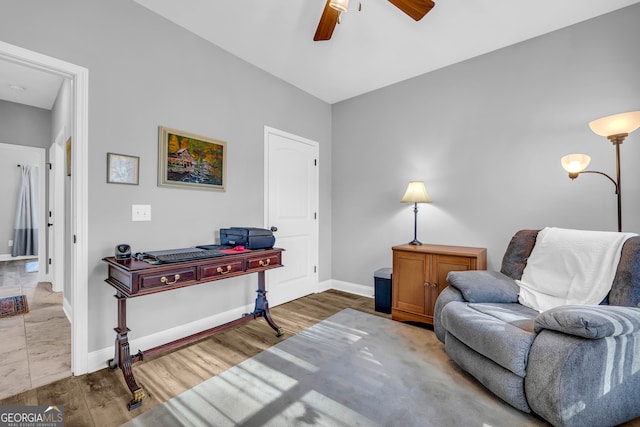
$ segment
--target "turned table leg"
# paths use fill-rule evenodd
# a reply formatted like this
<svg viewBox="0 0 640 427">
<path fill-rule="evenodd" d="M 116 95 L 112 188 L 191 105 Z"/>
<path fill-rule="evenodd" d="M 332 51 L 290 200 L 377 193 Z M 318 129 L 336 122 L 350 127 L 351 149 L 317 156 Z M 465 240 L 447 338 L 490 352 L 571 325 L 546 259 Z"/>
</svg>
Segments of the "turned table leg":
<svg viewBox="0 0 640 427">
<path fill-rule="evenodd" d="M 129 330 L 126 325 L 126 297 L 119 292 L 116 296 L 118 303 L 118 327 L 114 329 L 116 333 L 114 358 L 109 361 L 108 365 L 111 370 L 115 370 L 119 367 L 121 369 L 127 385 L 132 394 L 132 399 L 127 405 L 129 410 L 135 409 L 141 405 L 145 394 L 143 389 L 136 382 L 132 369 L 132 364 L 134 360 L 142 360 L 143 356 L 141 352 L 132 357 L 130 353 L 128 338 L 128 334 Z"/>
<path fill-rule="evenodd" d="M 282 328 L 278 326 L 272 318 L 270 312 L 268 301 L 266 295 L 267 292 L 265 286 L 265 272 L 261 270 L 258 274 L 258 284 L 257 295 L 255 303 L 255 308 L 253 314 L 254 318 L 259 317 L 264 317 L 267 322 L 276 332 L 276 336 L 280 337 L 284 335 Z"/>
</svg>

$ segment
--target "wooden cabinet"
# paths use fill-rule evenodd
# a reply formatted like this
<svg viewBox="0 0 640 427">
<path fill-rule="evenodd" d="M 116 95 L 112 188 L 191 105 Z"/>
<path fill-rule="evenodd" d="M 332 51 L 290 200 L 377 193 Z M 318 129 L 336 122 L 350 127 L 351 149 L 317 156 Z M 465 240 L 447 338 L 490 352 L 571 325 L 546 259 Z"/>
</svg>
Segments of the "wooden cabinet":
<svg viewBox="0 0 640 427">
<path fill-rule="evenodd" d="M 486 270 L 486 249 L 482 248 L 436 245 L 425 244 L 421 245 L 407 245 L 393 246 L 392 301 L 392 319 L 400 321 L 413 321 L 433 324 L 434 309 L 436 300 L 439 294 L 449 285 L 445 278 L 450 271 Z"/>
</svg>

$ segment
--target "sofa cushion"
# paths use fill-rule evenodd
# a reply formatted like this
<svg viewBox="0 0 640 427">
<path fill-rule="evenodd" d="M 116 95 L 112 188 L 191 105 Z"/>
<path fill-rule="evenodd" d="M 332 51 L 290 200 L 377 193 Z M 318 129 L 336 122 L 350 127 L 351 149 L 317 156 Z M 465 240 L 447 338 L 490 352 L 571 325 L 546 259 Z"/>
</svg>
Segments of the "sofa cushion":
<svg viewBox="0 0 640 427">
<path fill-rule="evenodd" d="M 503 257 L 501 268 L 502 273 L 514 279 L 520 280 L 528 259 L 534 247 L 539 230 L 519 230 L 512 238 Z"/>
<path fill-rule="evenodd" d="M 640 332 L 640 308 L 608 306 L 568 305 L 549 310 L 538 315 L 535 321 L 535 333 L 545 329 L 553 330 L 585 338 L 596 339 Z"/>
<path fill-rule="evenodd" d="M 513 303 L 518 302 L 518 296 L 519 288 L 515 280 L 497 271 L 477 270 L 471 270 L 467 271 L 453 271 L 448 273 L 446 280 L 461 292 L 466 301 L 474 303 Z"/>
<path fill-rule="evenodd" d="M 623 247 L 615 278 L 613 282 L 612 288 L 608 296 L 607 303 L 613 305 L 636 307 L 640 305 L 640 236 L 629 238 Z"/>
<path fill-rule="evenodd" d="M 529 350 L 536 334 L 532 332 L 532 324 L 537 312 L 517 304 L 510 303 L 504 304 L 475 304 L 453 301 L 446 305 L 442 311 L 442 322 L 446 330 L 466 345 L 506 369 L 521 377 L 525 376 Z"/>
</svg>

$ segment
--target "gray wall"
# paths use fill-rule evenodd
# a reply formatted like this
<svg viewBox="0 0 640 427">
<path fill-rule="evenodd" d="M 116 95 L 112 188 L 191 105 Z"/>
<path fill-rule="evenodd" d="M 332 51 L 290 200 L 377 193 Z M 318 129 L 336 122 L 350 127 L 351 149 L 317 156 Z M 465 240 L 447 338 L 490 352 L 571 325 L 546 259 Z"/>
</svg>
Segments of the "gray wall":
<svg viewBox="0 0 640 427">
<path fill-rule="evenodd" d="M 333 105 L 333 279 L 373 286 L 372 273 L 378 268 L 391 266 L 392 245 L 408 243 L 413 237 L 413 206 L 399 203 L 409 180 L 423 180 L 434 203 L 420 205 L 418 216 L 418 239 L 427 243 L 488 247 L 489 268 L 499 269 L 504 250 L 515 230 L 549 226 L 616 231 L 617 227 L 615 187 L 603 176 L 585 175 L 572 182 L 560 165 L 562 155 L 580 151 L 592 156 L 591 168 L 615 175 L 615 151 L 607 140 L 589 130 L 588 121 L 615 113 L 640 110 L 640 56 L 638 52 L 640 4 L 619 11 Z M 640 170 L 635 163 L 640 157 L 640 130 L 622 144 L 623 229 L 640 233 Z"/>
<path fill-rule="evenodd" d="M 50 144 L 51 122 L 51 111 L 44 109 L 0 100 L 0 142 L 14 145 L 47 148 Z M 16 164 L 21 163 L 30 164 L 28 155 L 17 162 L 13 154 L 5 153 L 4 149 L 0 147 L 0 160 L 3 165 L 0 169 L 0 192 L 3 198 L 3 202 L 0 206 L 0 254 L 10 254 L 12 249 L 8 244 L 8 240 L 13 239 L 13 231 L 19 182 L 19 175 Z M 21 150 L 19 156 L 25 156 Z M 42 219 L 46 218 L 43 212 Z M 38 164 L 35 160 L 33 164 Z"/>
<path fill-rule="evenodd" d="M 52 125 L 51 111 L 44 109 L 11 102 L 0 100 L 0 142 L 33 147 L 48 148 L 51 143 L 51 123 Z"/>
<path fill-rule="evenodd" d="M 130 1 L 67 0 L 54 2 L 43 0 L 4 4 L 0 22 L 0 40 L 89 68 L 89 260 L 89 351 L 113 345 L 116 308 L 112 289 L 104 283 L 107 271 L 100 258 L 112 255 L 115 244 L 126 242 L 136 251 L 188 246 L 215 241 L 218 228 L 233 225 L 261 225 L 263 220 L 263 134 L 265 124 L 320 143 L 321 209 L 327 213 L 321 220 L 321 230 L 330 230 L 330 207 L 331 109 L 329 105 L 258 69 L 197 37 Z M 255 298 L 255 276 L 184 289 L 135 300 L 127 316 L 132 330 L 131 339 L 245 305 Z M 227 192 L 213 192 L 157 187 L 158 129 L 161 125 L 228 141 Z M 106 152 L 140 156 L 140 186 L 129 186 L 106 183 Z M 321 235 L 319 279 L 324 280 L 331 278 L 329 233 Z M 152 204 L 152 222 L 131 222 L 131 204 Z"/>
<path fill-rule="evenodd" d="M 640 65 L 634 42 L 639 39 L 640 5 L 412 79 L 402 83 L 331 106 L 316 99 L 213 46 L 130 1 L 67 0 L 57 1 L 35 0 L 4 5 L 0 20 L 0 40 L 89 68 L 89 283 L 89 350 L 112 346 L 116 312 L 113 291 L 103 282 L 107 271 L 100 259 L 111 254 L 116 243 L 129 242 L 136 251 L 192 245 L 214 240 L 220 226 L 263 223 L 263 125 L 267 125 L 320 142 L 321 206 L 320 281 L 332 278 L 371 286 L 374 269 L 391 264 L 391 246 L 412 240 L 412 207 L 398 203 L 409 179 L 425 180 L 434 203 L 420 207 L 419 238 L 425 242 L 488 247 L 490 267 L 497 267 L 510 236 L 518 229 L 548 226 L 615 230 L 615 200 L 611 183 L 596 176 L 583 176 L 572 183 L 560 166 L 560 156 L 574 151 L 593 155 L 593 168 L 613 173 L 614 152 L 609 143 L 588 130 L 587 121 L 609 114 L 639 109 L 640 81 L 636 78 Z M 159 124 L 228 141 L 228 190 L 223 193 L 157 187 L 157 129 Z M 254 298 L 253 283 L 246 278 L 178 290 L 132 301 L 128 318 L 134 338 L 246 304 Z M 640 230 L 640 181 L 633 162 L 640 154 L 638 135 L 632 135 L 622 147 L 626 230 Z M 105 184 L 107 151 L 140 156 L 140 186 Z M 152 204 L 152 222 L 130 222 L 130 204 Z"/>
</svg>

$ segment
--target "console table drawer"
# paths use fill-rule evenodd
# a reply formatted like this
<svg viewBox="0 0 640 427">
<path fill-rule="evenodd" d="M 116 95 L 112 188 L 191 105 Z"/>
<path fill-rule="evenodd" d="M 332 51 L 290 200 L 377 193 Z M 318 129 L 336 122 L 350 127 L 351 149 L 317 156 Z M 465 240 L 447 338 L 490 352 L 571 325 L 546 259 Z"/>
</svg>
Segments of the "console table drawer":
<svg viewBox="0 0 640 427">
<path fill-rule="evenodd" d="M 223 276 L 231 275 L 234 273 L 239 273 L 244 271 L 244 265 L 242 260 L 237 260 L 224 263 L 219 263 L 208 265 L 200 266 L 200 277 L 201 279 L 218 277 Z"/>
<path fill-rule="evenodd" d="M 281 266 L 281 253 L 270 254 L 261 256 L 250 257 L 246 260 L 247 264 L 246 271 L 257 270 L 270 268 L 277 267 Z"/>
<path fill-rule="evenodd" d="M 163 287 L 170 287 L 174 285 L 182 286 L 186 283 L 196 281 L 196 270 L 195 266 L 190 268 L 179 269 L 167 271 L 163 273 L 140 275 L 139 278 L 140 290 L 145 289 Z"/>
</svg>

